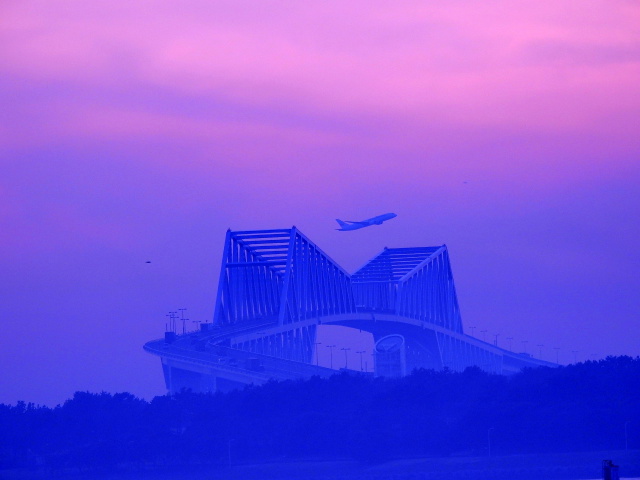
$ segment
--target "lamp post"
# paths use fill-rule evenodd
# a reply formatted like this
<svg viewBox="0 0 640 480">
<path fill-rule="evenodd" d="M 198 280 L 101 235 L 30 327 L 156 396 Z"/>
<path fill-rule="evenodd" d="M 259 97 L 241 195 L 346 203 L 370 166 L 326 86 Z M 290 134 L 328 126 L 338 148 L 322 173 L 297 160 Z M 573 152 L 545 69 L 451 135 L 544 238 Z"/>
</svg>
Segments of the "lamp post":
<svg viewBox="0 0 640 480">
<path fill-rule="evenodd" d="M 186 321 L 189 320 L 184 318 L 184 313 L 186 310 L 186 308 L 180 308 L 178 309 L 181 313 L 181 320 L 183 324 L 183 335 L 186 334 Z"/>
<path fill-rule="evenodd" d="M 332 354 L 333 348 L 337 347 L 335 346 L 337 345 L 327 345 L 326 347 L 330 349 L 330 368 L 333 369 Z"/>
<path fill-rule="evenodd" d="M 556 352 L 556 364 L 559 364 L 559 353 L 560 347 L 553 347 L 553 348 Z"/>
<path fill-rule="evenodd" d="M 512 351 L 512 343 L 513 337 L 506 337 L 506 338 L 509 342 L 509 350 Z"/>
<path fill-rule="evenodd" d="M 177 316 L 177 311 L 170 311 L 169 313 L 171 314 L 172 318 L 172 329 L 175 334 L 176 331 L 176 321 L 178 317 Z"/>
<path fill-rule="evenodd" d="M 363 350 L 359 351 L 355 351 L 360 355 L 360 361 L 361 373 L 363 370 L 363 354 L 366 352 Z"/>
<path fill-rule="evenodd" d="M 486 337 L 485 333 L 486 334 L 488 330 L 484 329 L 486 330 L 482 330 L 479 332 L 483 334 L 482 337 L 483 342 L 486 342 Z"/>
<path fill-rule="evenodd" d="M 352 350 L 349 348 L 341 348 L 341 350 L 345 352 L 345 369 L 347 369 L 348 368 L 348 364 L 347 351 Z"/>
<path fill-rule="evenodd" d="M 476 327 L 477 326 L 471 326 L 469 327 L 471 331 L 471 336 L 474 336 L 474 331 Z"/>
<path fill-rule="evenodd" d="M 495 333 L 497 334 L 494 334 L 494 346 L 498 347 L 498 339 L 499 333 Z"/>
</svg>

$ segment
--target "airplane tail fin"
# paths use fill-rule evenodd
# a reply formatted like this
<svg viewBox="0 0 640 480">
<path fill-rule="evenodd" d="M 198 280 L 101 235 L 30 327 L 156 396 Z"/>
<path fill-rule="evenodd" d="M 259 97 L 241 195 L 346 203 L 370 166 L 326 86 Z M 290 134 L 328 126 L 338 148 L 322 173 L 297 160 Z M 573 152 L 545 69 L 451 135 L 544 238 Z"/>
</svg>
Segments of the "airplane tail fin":
<svg viewBox="0 0 640 480">
<path fill-rule="evenodd" d="M 339 219 L 336 219 L 337 222 L 341 228 L 347 227 L 348 225 L 347 223 Z"/>
</svg>

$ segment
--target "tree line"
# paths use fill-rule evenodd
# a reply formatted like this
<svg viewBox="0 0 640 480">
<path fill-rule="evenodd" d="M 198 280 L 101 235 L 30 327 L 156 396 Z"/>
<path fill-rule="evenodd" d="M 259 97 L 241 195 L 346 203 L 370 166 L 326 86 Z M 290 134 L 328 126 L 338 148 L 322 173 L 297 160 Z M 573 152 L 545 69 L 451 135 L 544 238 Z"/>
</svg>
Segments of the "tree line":
<svg viewBox="0 0 640 480">
<path fill-rule="evenodd" d="M 221 464 L 278 459 L 354 459 L 370 462 L 413 456 L 475 455 L 623 449 L 640 447 L 640 359 L 623 356 L 553 368 L 527 369 L 510 377 L 488 374 L 475 367 L 461 372 L 418 370 L 400 379 L 375 378 L 358 374 L 340 373 L 326 379 L 315 377 L 307 380 L 274 382 L 225 393 L 199 394 L 186 391 L 172 396 L 159 396 L 147 402 L 128 393 L 100 393 L 76 392 L 72 398 L 53 408 L 20 402 L 15 405 L 0 404 L 0 468 L 39 466 L 50 468 L 91 468 L 140 465 Z"/>
</svg>

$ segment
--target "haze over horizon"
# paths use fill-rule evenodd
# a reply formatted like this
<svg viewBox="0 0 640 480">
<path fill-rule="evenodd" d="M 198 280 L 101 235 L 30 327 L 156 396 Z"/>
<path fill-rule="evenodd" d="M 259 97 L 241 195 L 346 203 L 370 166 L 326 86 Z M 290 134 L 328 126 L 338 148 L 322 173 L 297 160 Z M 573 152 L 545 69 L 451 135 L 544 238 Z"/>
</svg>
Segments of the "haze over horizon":
<svg viewBox="0 0 640 480">
<path fill-rule="evenodd" d="M 448 245 L 465 332 L 487 330 L 486 339 L 513 337 L 513 349 L 537 354 L 540 343 L 544 359 L 564 363 L 600 358 L 610 355 L 640 355 L 640 251 L 637 246 L 640 229 L 640 4 L 626 0 L 574 1 L 473 2 L 311 2 L 288 4 L 273 1 L 161 2 L 27 0 L 0 5 L 0 288 L 5 329 L 0 337 L 0 402 L 61 403 L 77 390 L 127 392 L 146 398 L 165 393 L 158 359 L 142 351 L 144 342 L 162 336 L 167 312 L 182 307 L 193 322 L 212 318 L 225 230 L 297 227 L 350 273 L 386 247 Z M 358 220 L 393 211 L 398 217 L 381 225 L 350 232 L 337 232 L 335 218 Z"/>
</svg>

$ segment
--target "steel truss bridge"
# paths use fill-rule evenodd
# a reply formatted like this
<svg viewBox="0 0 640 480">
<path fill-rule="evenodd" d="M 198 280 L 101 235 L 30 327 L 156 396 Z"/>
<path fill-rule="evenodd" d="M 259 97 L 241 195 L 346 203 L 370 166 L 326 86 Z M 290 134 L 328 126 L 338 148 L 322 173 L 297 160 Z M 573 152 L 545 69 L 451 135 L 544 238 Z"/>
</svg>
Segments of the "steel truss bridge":
<svg viewBox="0 0 640 480">
<path fill-rule="evenodd" d="M 321 325 L 336 325 L 355 328 L 372 334 L 375 342 L 374 369 L 376 375 L 401 376 L 416 368 L 449 369 L 457 372 L 473 365 L 491 373 L 510 374 L 526 367 L 555 365 L 521 354 L 517 354 L 464 334 L 447 247 L 386 248 L 352 275 L 348 273 L 297 229 L 287 229 L 226 232 L 213 324 L 201 324 L 199 331 L 181 335 L 169 330 L 162 339 L 149 342 L 143 347 L 147 352 L 160 356 L 167 388 L 172 394 L 186 387 L 196 391 L 228 390 L 250 383 L 263 383 L 271 379 L 307 378 L 314 375 L 329 376 L 337 371 L 314 364 L 317 328 Z"/>
</svg>

